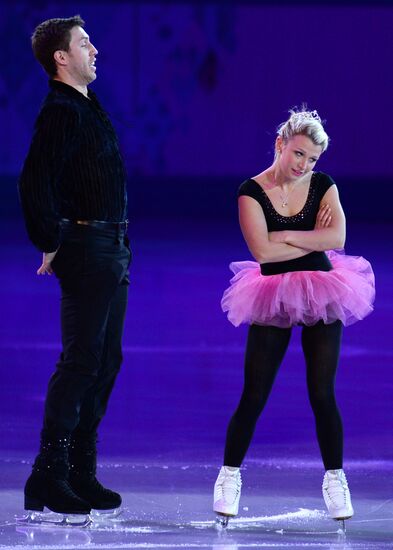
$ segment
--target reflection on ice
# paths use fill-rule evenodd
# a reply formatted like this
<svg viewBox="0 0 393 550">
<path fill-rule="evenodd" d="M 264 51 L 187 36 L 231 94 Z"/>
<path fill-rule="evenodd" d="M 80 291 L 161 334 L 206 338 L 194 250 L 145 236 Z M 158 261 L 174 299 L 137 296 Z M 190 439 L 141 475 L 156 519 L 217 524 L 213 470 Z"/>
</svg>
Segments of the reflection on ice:
<svg viewBox="0 0 393 550">
<path fill-rule="evenodd" d="M 18 535 L 23 535 L 25 538 L 18 538 L 18 548 L 20 543 L 20 542 L 43 547 L 50 545 L 55 545 L 58 547 L 64 545 L 70 546 L 70 547 L 90 544 L 92 539 L 88 531 L 88 530 L 75 527 L 71 529 L 67 529 L 63 527 L 57 527 L 55 526 L 44 528 L 37 526 L 29 526 L 17 525 L 15 530 Z"/>
</svg>

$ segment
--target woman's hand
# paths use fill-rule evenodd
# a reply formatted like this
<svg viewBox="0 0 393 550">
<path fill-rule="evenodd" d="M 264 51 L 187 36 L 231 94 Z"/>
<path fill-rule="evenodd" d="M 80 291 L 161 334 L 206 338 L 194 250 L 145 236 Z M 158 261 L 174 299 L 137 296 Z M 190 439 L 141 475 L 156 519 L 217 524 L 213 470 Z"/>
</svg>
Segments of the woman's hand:
<svg viewBox="0 0 393 550">
<path fill-rule="evenodd" d="M 269 233 L 269 240 L 286 244 L 310 251 L 325 251 L 344 247 L 345 241 L 345 216 L 339 198 L 338 191 L 336 185 L 331 185 L 325 194 L 320 205 L 313 230 L 288 230 Z"/>
<path fill-rule="evenodd" d="M 56 251 L 48 253 L 43 252 L 43 258 L 42 263 L 37 272 L 38 275 L 46 275 L 44 274 L 52 275 L 53 271 L 51 266 L 51 262 L 52 262 L 57 252 L 57 249 Z"/>
<path fill-rule="evenodd" d="M 326 228 L 330 226 L 332 221 L 331 209 L 329 205 L 330 204 L 322 204 L 319 209 L 318 213 L 317 214 L 316 221 L 314 229 L 321 229 Z"/>
</svg>

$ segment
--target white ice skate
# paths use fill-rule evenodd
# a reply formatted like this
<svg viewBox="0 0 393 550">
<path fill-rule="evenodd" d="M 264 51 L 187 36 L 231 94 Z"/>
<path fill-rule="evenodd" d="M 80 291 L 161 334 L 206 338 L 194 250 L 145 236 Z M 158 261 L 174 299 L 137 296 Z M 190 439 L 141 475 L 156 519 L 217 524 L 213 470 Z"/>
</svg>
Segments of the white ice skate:
<svg viewBox="0 0 393 550">
<path fill-rule="evenodd" d="M 223 527 L 227 526 L 229 518 L 237 515 L 238 513 L 239 503 L 241 491 L 241 478 L 240 469 L 223 466 L 220 471 L 214 487 L 214 504 L 213 509 L 217 516 L 217 524 Z"/>
<path fill-rule="evenodd" d="M 323 480 L 322 491 L 325 503 L 329 514 L 332 519 L 343 522 L 343 527 L 345 531 L 345 525 L 344 520 L 351 518 L 355 514 L 351 502 L 351 498 L 345 474 L 341 468 L 336 470 L 327 470 Z"/>
</svg>

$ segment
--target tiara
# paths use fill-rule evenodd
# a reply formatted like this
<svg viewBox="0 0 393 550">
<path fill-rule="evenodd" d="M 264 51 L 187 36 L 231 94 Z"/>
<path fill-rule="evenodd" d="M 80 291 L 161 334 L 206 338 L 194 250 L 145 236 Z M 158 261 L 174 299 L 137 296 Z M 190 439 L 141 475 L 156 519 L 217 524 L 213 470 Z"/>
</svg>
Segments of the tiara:
<svg viewBox="0 0 393 550">
<path fill-rule="evenodd" d="M 321 119 L 317 111 L 313 110 L 314 111 L 306 111 L 292 112 L 291 118 L 295 117 L 301 120 L 314 120 L 321 123 Z"/>
</svg>

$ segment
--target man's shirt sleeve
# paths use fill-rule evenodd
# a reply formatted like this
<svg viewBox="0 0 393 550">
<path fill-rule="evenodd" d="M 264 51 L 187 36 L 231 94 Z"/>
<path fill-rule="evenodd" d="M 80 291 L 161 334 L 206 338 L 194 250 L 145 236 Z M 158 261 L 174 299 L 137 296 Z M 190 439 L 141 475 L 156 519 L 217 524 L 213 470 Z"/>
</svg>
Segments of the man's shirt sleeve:
<svg viewBox="0 0 393 550">
<path fill-rule="evenodd" d="M 28 234 L 30 239 L 37 248 L 43 252 L 53 252 L 59 247 L 59 223 L 61 216 L 59 212 L 59 182 L 64 166 L 69 160 L 78 135 L 79 121 L 79 112 L 68 104 L 54 103 L 43 107 L 37 119 L 34 134 L 18 183 L 19 194 Z"/>
</svg>

